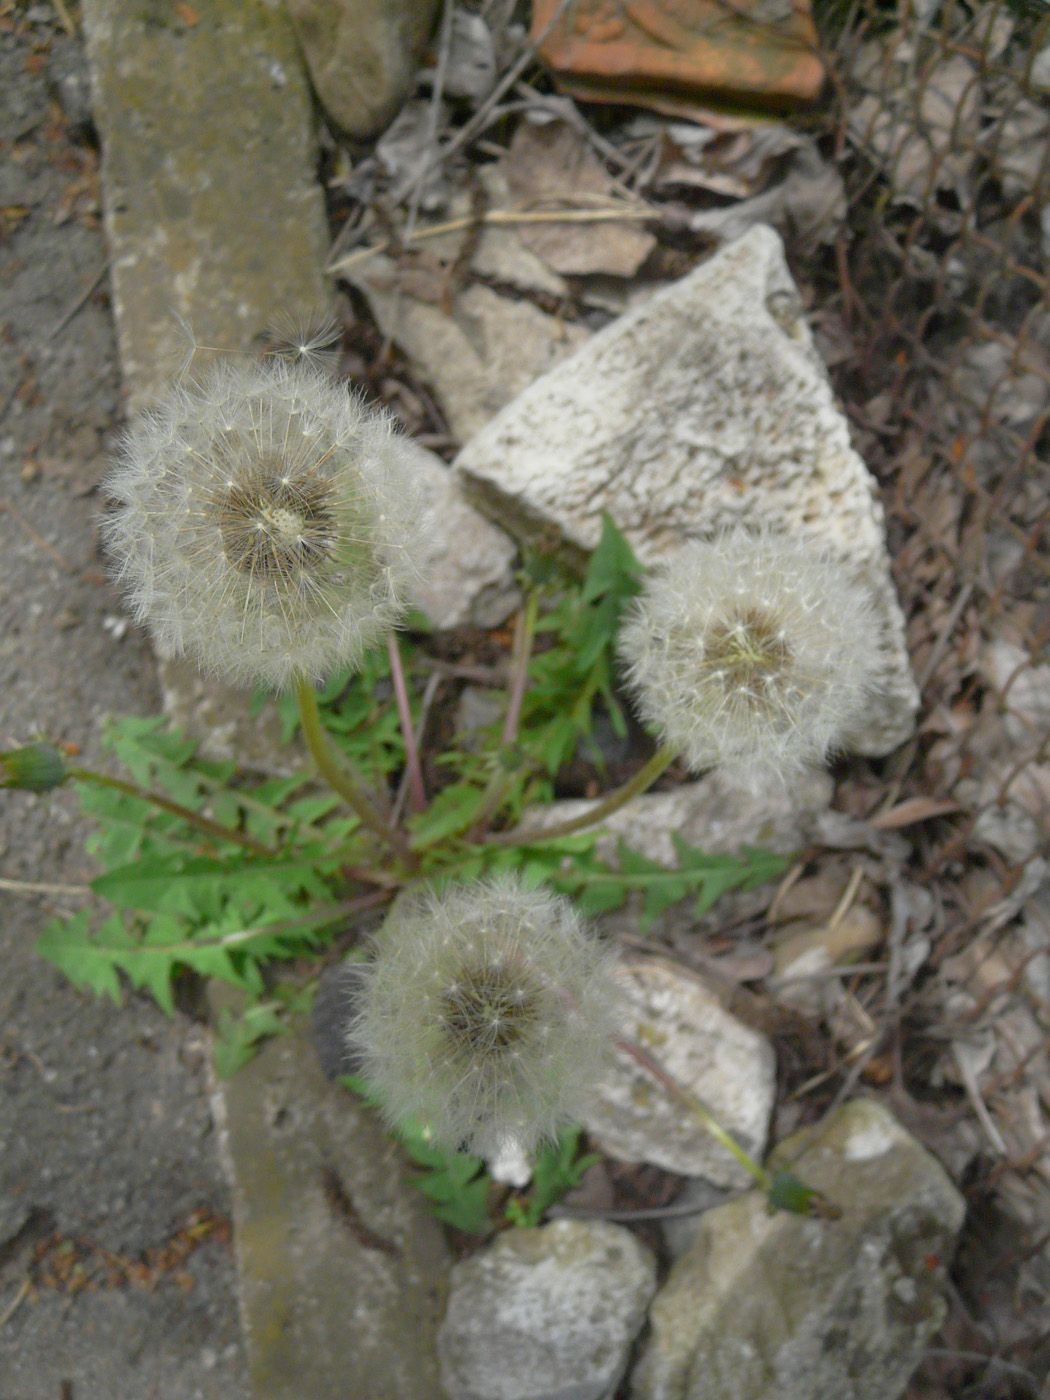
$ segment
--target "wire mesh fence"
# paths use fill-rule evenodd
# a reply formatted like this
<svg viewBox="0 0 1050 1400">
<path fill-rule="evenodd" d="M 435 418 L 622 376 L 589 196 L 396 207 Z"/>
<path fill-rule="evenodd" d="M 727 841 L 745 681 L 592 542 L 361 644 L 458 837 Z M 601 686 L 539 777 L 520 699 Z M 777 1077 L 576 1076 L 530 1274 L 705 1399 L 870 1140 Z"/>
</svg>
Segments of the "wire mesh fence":
<svg viewBox="0 0 1050 1400">
<path fill-rule="evenodd" d="M 928 975 L 899 1012 L 916 1032 L 910 1051 L 912 1083 L 927 1077 L 954 1090 L 975 1124 L 975 1153 L 997 1205 L 1024 1226 L 1009 1254 L 1019 1290 L 1012 1302 L 1020 1335 L 1047 1328 L 1045 1249 L 1050 1210 L 1050 416 L 1050 12 L 1042 4 L 923 4 L 892 10 L 868 0 L 851 10 L 833 44 L 834 103 L 828 129 L 846 184 L 850 212 L 835 247 L 835 273 L 825 292 L 853 351 L 833 370 L 863 455 L 881 483 L 897 585 L 909 624 L 909 645 L 924 701 L 919 731 L 897 762 L 893 781 L 901 799 L 954 804 L 955 809 L 925 824 L 913 847 L 911 872 L 930 897 L 919 920 L 929 944 Z M 995 1393 L 1014 1394 L 1005 1371 Z"/>
</svg>

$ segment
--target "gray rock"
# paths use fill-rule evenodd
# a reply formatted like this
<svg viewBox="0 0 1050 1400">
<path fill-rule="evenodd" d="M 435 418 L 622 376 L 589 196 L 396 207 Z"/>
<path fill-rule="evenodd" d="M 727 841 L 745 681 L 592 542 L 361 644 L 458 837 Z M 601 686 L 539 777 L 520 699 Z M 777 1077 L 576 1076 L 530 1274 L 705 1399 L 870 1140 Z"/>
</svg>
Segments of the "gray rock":
<svg viewBox="0 0 1050 1400">
<path fill-rule="evenodd" d="M 440 298 L 440 273 L 434 279 L 434 289 L 414 287 L 425 295 L 414 295 L 411 280 L 387 257 L 377 254 L 344 270 L 344 275 L 366 298 L 380 328 L 401 346 L 425 381 L 432 385 L 455 436 L 464 443 L 541 375 L 555 367 L 589 338 L 589 331 L 545 313 L 528 301 L 508 299 L 481 285 L 471 285 L 457 295 L 451 317 L 435 304 Z"/>
<path fill-rule="evenodd" d="M 941 1166 L 880 1105 L 860 1100 L 844 1107 L 826 1126 L 794 1136 L 775 1155 L 808 1184 L 828 1194 L 843 1210 L 838 1221 L 769 1213 L 763 1196 L 755 1191 L 703 1216 L 694 1248 L 676 1263 L 651 1308 L 652 1333 L 633 1379 L 632 1400 L 878 1400 L 899 1400 L 927 1340 L 936 1332 L 944 1316 L 943 1281 L 964 1213 L 964 1203 Z"/>
<path fill-rule="evenodd" d="M 438 630 L 471 624 L 482 628 L 500 625 L 520 604 L 520 592 L 513 576 L 518 550 L 516 543 L 466 501 L 461 483 L 436 455 L 413 443 L 412 454 L 424 484 L 434 528 L 426 558 L 420 561 L 420 576 L 411 599 Z"/>
<path fill-rule="evenodd" d="M 821 543 L 843 559 L 875 596 L 879 606 L 881 667 L 859 752 L 886 754 L 910 734 L 918 699 L 908 664 L 902 617 L 891 580 L 875 483 L 852 447 L 774 231 L 759 225 L 680 281 L 667 287 L 599 333 L 566 362 L 536 381 L 466 444 L 455 465 L 484 509 L 521 537 L 559 540 L 576 556 L 598 544 L 603 510 L 610 513 L 645 563 L 689 539 L 735 524 L 764 522 Z"/>
<path fill-rule="evenodd" d="M 129 0 L 85 0 L 84 15 L 96 119 L 103 146 L 102 183 L 116 322 L 124 378 L 135 405 L 143 405 L 179 367 L 191 347 L 175 316 L 188 323 L 197 344 L 233 351 L 248 349 L 278 311 L 304 311 L 326 303 L 322 271 L 327 245 L 323 195 L 316 181 L 311 96 L 292 27 L 282 6 L 221 0 L 202 8 L 196 23 L 187 23 L 174 8 L 137 4 Z"/>
<path fill-rule="evenodd" d="M 617 1022 L 624 1033 L 657 1059 L 681 1087 L 694 1094 L 753 1157 L 763 1157 L 775 1092 L 775 1057 L 769 1041 L 728 1013 L 698 977 L 669 962 L 647 958 L 624 960 L 617 969 L 617 981 L 625 1002 Z M 719 1187 L 746 1187 L 752 1181 L 745 1169 L 630 1056 L 618 1049 L 614 1063 L 596 1089 L 583 1123 L 604 1153 L 628 1162 L 648 1162 L 684 1176 L 700 1177 Z"/>
<path fill-rule="evenodd" d="M 537 1230 L 509 1230 L 483 1251 L 453 1268 L 448 1309 L 438 1337 L 442 1384 L 450 1400 L 599 1400 L 612 1394 L 624 1372 L 632 1342 L 639 1331 L 655 1287 L 655 1263 L 649 1252 L 627 1229 L 607 1223 L 559 1220 Z"/>
<path fill-rule="evenodd" d="M 319 99 L 331 121 L 347 135 L 362 140 L 378 134 L 391 121 L 408 93 L 432 31 L 438 8 L 438 0 L 343 0 L 286 0 Z"/>
<path fill-rule="evenodd" d="M 439 1400 L 436 1331 L 443 1303 L 447 1258 L 442 1234 L 422 1195 L 411 1186 L 395 1147 L 378 1120 L 347 1092 L 326 1082 L 310 1040 L 297 1032 L 268 1041 L 251 1062 L 213 1089 L 213 1106 L 234 1203 L 234 1238 L 253 1400 L 343 1400 L 350 1394 L 357 1400 Z"/>
</svg>

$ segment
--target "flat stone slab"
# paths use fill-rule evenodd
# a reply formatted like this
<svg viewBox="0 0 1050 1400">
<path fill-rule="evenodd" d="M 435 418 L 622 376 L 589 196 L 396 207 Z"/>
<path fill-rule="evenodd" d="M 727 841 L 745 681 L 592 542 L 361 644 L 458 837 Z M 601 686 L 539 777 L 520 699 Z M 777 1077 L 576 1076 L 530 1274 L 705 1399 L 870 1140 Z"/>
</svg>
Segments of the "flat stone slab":
<svg viewBox="0 0 1050 1400">
<path fill-rule="evenodd" d="M 939 1163 L 877 1103 L 860 1100 L 843 1107 L 825 1126 L 795 1135 L 779 1146 L 774 1158 L 841 1207 L 841 1219 L 830 1220 L 769 1213 L 764 1196 L 756 1191 L 702 1215 L 695 1244 L 674 1266 L 650 1310 L 651 1334 L 632 1381 L 631 1400 L 842 1400 L 900 1400 L 924 1347 L 943 1321 L 945 1277 L 965 1211 L 964 1202 Z"/>
<path fill-rule="evenodd" d="M 103 145 L 102 186 L 113 303 L 124 384 L 132 411 L 146 406 L 185 364 L 195 344 L 229 352 L 258 351 L 261 333 L 282 313 L 307 314 L 326 305 L 330 296 L 321 270 L 329 247 L 323 193 L 316 179 L 313 101 L 294 31 L 282 7 L 262 0 L 217 0 L 204 6 L 151 5 L 138 0 L 85 0 L 83 11 L 95 117 Z M 158 658 L 166 713 L 201 741 L 204 753 L 273 772 L 295 771 L 299 759 L 279 744 L 279 721 L 271 704 L 258 719 L 250 715 L 248 694 L 200 676 L 185 660 Z"/>
<path fill-rule="evenodd" d="M 176 316 L 187 322 L 197 344 L 233 351 L 247 349 L 279 312 L 308 312 L 328 302 L 322 271 L 328 243 L 322 192 L 317 181 L 311 93 L 292 26 L 282 6 L 259 0 L 215 0 L 202 6 L 153 5 L 137 0 L 86 0 L 83 9 L 95 115 L 103 147 L 102 182 L 116 324 L 124 378 L 134 407 L 143 405 L 180 366 L 190 347 Z"/>
<path fill-rule="evenodd" d="M 603 510 L 610 514 L 645 563 L 685 542 L 739 524 L 770 525 L 796 537 L 810 538 L 838 555 L 872 592 L 879 609 L 881 668 L 859 752 L 888 753 L 911 733 L 918 698 L 906 653 L 903 618 L 892 585 L 875 482 L 854 450 L 784 260 L 782 244 L 774 230 L 758 225 L 675 284 L 669 285 L 601 331 L 553 371 L 536 380 L 467 443 L 455 464 L 480 506 L 515 534 L 580 557 L 598 544 Z"/>
<path fill-rule="evenodd" d="M 448 1308 L 439 1336 L 442 1381 L 448 1400 L 602 1400 L 613 1393 L 626 1367 L 632 1343 L 640 1330 L 655 1287 L 655 1261 L 647 1248 L 624 1228 L 607 1222 L 558 1220 L 539 1229 L 507 1231 L 479 1253 L 453 1267 Z"/>
<path fill-rule="evenodd" d="M 768 1040 L 732 1016 L 694 974 L 656 958 L 623 960 L 615 973 L 625 1008 L 617 1018 L 621 1030 L 661 1063 L 681 1087 L 696 1095 L 751 1156 L 763 1157 L 775 1093 L 775 1056 Z M 583 1123 L 602 1151 L 626 1162 L 645 1162 L 725 1188 L 745 1188 L 752 1179 L 724 1147 L 629 1056 L 619 1049 L 612 1067 L 595 1091 Z"/>
<path fill-rule="evenodd" d="M 213 1108 L 233 1197 L 235 1247 L 240 1281 L 242 1314 L 253 1400 L 394 1400 L 441 1400 L 435 1333 L 443 1309 L 447 1255 L 442 1233 L 423 1196 L 410 1184 L 396 1148 L 378 1119 L 348 1092 L 324 1080 L 317 1055 L 304 1032 L 273 1038 L 230 1079 L 216 1083 Z"/>
</svg>

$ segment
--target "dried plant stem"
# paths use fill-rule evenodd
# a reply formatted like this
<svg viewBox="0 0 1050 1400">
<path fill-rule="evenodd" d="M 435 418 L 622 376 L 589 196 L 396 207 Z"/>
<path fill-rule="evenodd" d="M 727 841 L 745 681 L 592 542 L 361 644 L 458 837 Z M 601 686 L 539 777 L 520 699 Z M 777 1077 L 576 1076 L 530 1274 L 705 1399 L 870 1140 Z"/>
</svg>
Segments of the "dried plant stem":
<svg viewBox="0 0 1050 1400">
<path fill-rule="evenodd" d="M 749 1174 L 763 1191 L 768 1192 L 773 1180 L 771 1173 L 757 1163 L 735 1140 L 706 1107 L 699 1098 L 681 1086 L 661 1063 L 636 1042 L 618 1032 L 613 1038 L 615 1045 L 654 1078 L 669 1095 L 701 1123 L 713 1138 L 730 1153 Z"/>
<path fill-rule="evenodd" d="M 425 788 L 410 707 L 405 675 L 395 633 L 388 634 L 388 652 L 401 730 L 405 746 L 409 806 L 416 812 L 421 812 L 426 806 Z"/>
<path fill-rule="evenodd" d="M 524 832 L 520 828 L 485 838 L 486 844 L 519 846 L 555 840 L 598 824 L 633 798 L 647 790 L 677 757 L 677 751 L 670 746 L 664 746 L 657 751 L 631 779 L 579 816 L 553 826 L 531 828 Z"/>
<path fill-rule="evenodd" d="M 502 226 L 560 223 L 594 223 L 612 221 L 642 221 L 660 217 L 649 207 L 629 206 L 624 203 L 614 203 L 613 207 L 587 209 L 531 210 L 489 210 L 478 216 L 471 215 L 455 218 L 442 223 L 415 229 L 401 241 L 406 246 L 473 227 L 478 224 Z M 385 252 L 393 246 L 390 239 L 377 244 L 359 248 L 327 266 L 325 270 L 329 275 L 335 275 L 371 257 Z"/>
<path fill-rule="evenodd" d="M 93 783 L 148 802 L 162 810 L 183 820 L 215 839 L 238 844 L 261 856 L 272 857 L 277 854 L 272 848 L 246 833 L 216 822 L 160 794 L 127 781 L 90 769 L 79 767 L 67 768 L 67 778 Z"/>
<path fill-rule="evenodd" d="M 390 827 L 379 810 L 365 793 L 364 783 L 352 772 L 346 756 L 335 756 L 321 721 L 315 693 L 309 681 L 300 674 L 294 686 L 305 740 L 322 777 L 356 814 L 364 825 L 408 863 L 413 863 L 414 858 L 402 833 Z"/>
</svg>

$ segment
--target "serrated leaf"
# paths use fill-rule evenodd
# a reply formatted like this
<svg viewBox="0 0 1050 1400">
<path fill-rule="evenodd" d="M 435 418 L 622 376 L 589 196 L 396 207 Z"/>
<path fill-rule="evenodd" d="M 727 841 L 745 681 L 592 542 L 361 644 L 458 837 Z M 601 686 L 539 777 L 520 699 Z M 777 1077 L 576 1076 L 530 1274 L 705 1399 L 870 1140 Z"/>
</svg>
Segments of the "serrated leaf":
<svg viewBox="0 0 1050 1400">
<path fill-rule="evenodd" d="M 606 594 L 628 596 L 637 590 L 637 581 L 644 572 L 630 545 L 607 512 L 602 513 L 602 531 L 599 543 L 590 558 L 582 595 L 586 603 Z"/>
<path fill-rule="evenodd" d="M 434 798 L 427 809 L 410 823 L 414 848 L 423 850 L 449 837 L 467 831 L 480 809 L 484 793 L 472 785 L 454 784 L 445 789 Z"/>
<path fill-rule="evenodd" d="M 52 920 L 37 940 L 36 951 L 60 970 L 74 985 L 89 988 L 97 994 L 108 996 L 118 1005 L 122 1002 L 121 987 L 111 943 L 116 936 L 125 937 L 122 920 L 119 915 L 111 916 L 92 939 L 89 930 L 91 911 L 83 909 L 68 920 Z"/>
<path fill-rule="evenodd" d="M 302 857 L 272 861 L 243 860 L 239 862 L 153 851 L 139 860 L 106 873 L 91 882 L 94 892 L 121 907 L 160 912 L 201 913 L 209 906 L 221 907 L 239 887 L 257 908 L 276 901 L 286 905 L 289 895 L 326 894 L 325 883 Z"/>
<path fill-rule="evenodd" d="M 251 1005 L 239 1016 L 234 1015 L 228 1008 L 224 1008 L 212 1033 L 212 1055 L 216 1073 L 220 1079 L 227 1079 L 251 1059 L 261 1040 L 284 1031 L 285 1026 L 276 1004 L 272 1003 Z"/>
</svg>

